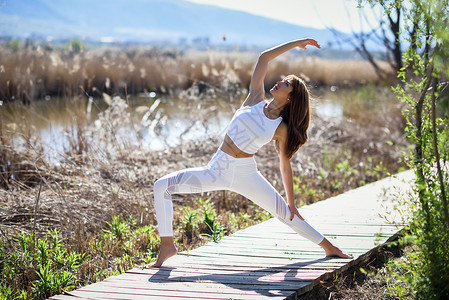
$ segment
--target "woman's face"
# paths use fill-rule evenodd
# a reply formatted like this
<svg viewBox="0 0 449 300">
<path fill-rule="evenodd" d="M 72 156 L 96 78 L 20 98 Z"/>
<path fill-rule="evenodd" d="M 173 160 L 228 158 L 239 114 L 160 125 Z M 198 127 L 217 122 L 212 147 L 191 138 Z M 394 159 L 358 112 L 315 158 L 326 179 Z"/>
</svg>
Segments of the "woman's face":
<svg viewBox="0 0 449 300">
<path fill-rule="evenodd" d="M 289 94 L 292 90 L 292 78 L 285 78 L 281 81 L 278 81 L 273 87 L 270 91 L 270 92 L 276 99 L 281 100 L 287 100 L 289 96 Z"/>
</svg>

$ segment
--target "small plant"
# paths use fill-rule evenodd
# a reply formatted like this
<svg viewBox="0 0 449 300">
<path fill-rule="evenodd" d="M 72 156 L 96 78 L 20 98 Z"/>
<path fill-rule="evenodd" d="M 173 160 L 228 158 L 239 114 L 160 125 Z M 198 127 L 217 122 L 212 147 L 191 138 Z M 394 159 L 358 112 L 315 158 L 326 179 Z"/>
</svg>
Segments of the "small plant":
<svg viewBox="0 0 449 300">
<path fill-rule="evenodd" d="M 261 222 L 264 221 L 265 221 L 272 218 L 272 216 L 269 212 L 262 209 L 261 209 L 257 211 L 256 215 L 256 219 Z"/>
<path fill-rule="evenodd" d="M 323 156 L 322 160 L 323 168 L 326 169 L 331 169 L 332 163 L 333 165 L 334 158 L 331 156 L 330 156 L 328 152 L 329 150 L 327 146 L 326 145 L 323 149 Z"/>
<path fill-rule="evenodd" d="M 333 179 L 330 186 L 332 191 L 339 191 L 341 187 L 342 183 L 339 179 Z"/>
<path fill-rule="evenodd" d="M 210 237 L 215 242 L 217 242 L 225 235 L 226 231 L 223 225 L 218 224 L 217 222 L 214 222 L 212 226 L 209 227 L 209 232 L 211 233 L 206 233 L 202 234 L 202 235 Z"/>
<path fill-rule="evenodd" d="M 184 215 L 182 220 L 183 224 L 183 230 L 186 235 L 189 239 L 192 239 L 195 230 L 197 226 L 196 222 L 197 220 L 198 213 L 196 210 L 192 209 L 186 207 L 185 209 L 184 207 Z"/>
<path fill-rule="evenodd" d="M 202 207 L 202 217 L 203 215 L 202 222 L 202 232 L 206 232 L 207 234 L 211 234 L 212 232 L 211 231 L 213 227 L 214 229 L 214 224 L 216 220 L 217 216 L 217 214 L 210 199 L 204 200 L 200 198 L 199 202 Z"/>
<path fill-rule="evenodd" d="M 327 178 L 328 177 L 328 173 L 325 171 L 324 170 L 320 170 L 319 172 L 319 176 L 320 180 L 324 182 Z"/>
<path fill-rule="evenodd" d="M 201 224 L 202 225 L 201 234 L 203 236 L 207 236 L 212 238 L 215 242 L 221 239 L 225 235 L 226 231 L 225 227 L 217 222 L 217 214 L 214 208 L 213 204 L 210 199 L 204 200 L 200 198 L 199 202 L 202 207 L 202 214 L 203 216 Z"/>
<path fill-rule="evenodd" d="M 58 272 L 54 272 L 52 271 L 50 263 L 43 265 L 41 265 L 37 273 L 40 279 L 32 283 L 34 289 L 32 295 L 33 293 L 33 298 L 47 298 L 53 295 L 62 293 L 65 290 L 71 290 L 75 288 L 75 284 L 74 275 L 72 272 L 66 270 Z"/>
<path fill-rule="evenodd" d="M 130 227 L 128 223 L 124 221 L 121 221 L 119 216 L 114 216 L 112 217 L 112 221 L 111 223 L 107 222 L 111 229 L 103 231 L 107 234 L 105 235 L 111 239 L 123 240 L 121 239 L 125 238 L 130 232 Z"/>
<path fill-rule="evenodd" d="M 232 212 L 228 214 L 228 218 L 229 222 L 232 227 L 232 228 L 239 229 L 239 221 L 236 215 L 234 215 L 236 214 Z"/>
</svg>

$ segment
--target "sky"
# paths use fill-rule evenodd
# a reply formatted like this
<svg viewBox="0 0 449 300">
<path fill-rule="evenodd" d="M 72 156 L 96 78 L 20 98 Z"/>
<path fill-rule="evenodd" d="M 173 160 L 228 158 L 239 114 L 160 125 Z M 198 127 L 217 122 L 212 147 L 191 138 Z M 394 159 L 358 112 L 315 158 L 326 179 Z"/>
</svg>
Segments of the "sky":
<svg viewBox="0 0 449 300">
<path fill-rule="evenodd" d="M 280 20 L 297 25 L 323 29 L 328 28 L 334 28 L 345 33 L 358 32 L 369 29 L 369 23 L 376 24 L 374 16 L 371 9 L 366 4 L 366 8 L 357 8 L 357 0 L 273 0 L 189 0 L 187 1 L 198 3 L 214 5 L 226 8 L 248 12 L 253 14 Z M 364 18 L 360 17 L 363 10 L 367 11 L 366 16 L 368 16 L 368 23 Z"/>
</svg>

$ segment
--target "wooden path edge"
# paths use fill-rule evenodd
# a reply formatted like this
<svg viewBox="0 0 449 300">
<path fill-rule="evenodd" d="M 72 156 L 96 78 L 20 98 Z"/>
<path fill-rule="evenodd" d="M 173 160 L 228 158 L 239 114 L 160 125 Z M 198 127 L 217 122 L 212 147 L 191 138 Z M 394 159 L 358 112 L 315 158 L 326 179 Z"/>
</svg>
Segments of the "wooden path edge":
<svg viewBox="0 0 449 300">
<path fill-rule="evenodd" d="M 350 274 L 355 268 L 359 269 L 369 264 L 378 258 L 388 250 L 391 250 L 395 245 L 395 244 L 404 233 L 404 229 L 401 229 L 396 233 L 388 238 L 385 242 L 375 247 L 338 269 L 336 269 L 330 272 L 327 272 L 315 279 L 308 285 L 298 289 L 296 292 L 290 295 L 285 298 L 287 300 L 294 300 L 303 299 L 308 295 L 306 294 L 311 294 L 310 299 L 314 298 L 313 292 L 319 293 L 318 289 L 322 288 L 322 282 L 328 282 L 335 278 L 339 276 L 345 276 Z"/>
</svg>

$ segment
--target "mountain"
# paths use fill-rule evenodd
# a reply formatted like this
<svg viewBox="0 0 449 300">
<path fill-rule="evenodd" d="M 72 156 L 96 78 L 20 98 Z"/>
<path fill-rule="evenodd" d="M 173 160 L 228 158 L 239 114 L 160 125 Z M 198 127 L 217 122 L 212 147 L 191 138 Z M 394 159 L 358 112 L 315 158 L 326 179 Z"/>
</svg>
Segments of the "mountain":
<svg viewBox="0 0 449 300">
<path fill-rule="evenodd" d="M 330 31 L 299 26 L 243 12 L 180 0 L 61 0 L 2 0 L 0 4 L 0 36 L 6 36 L 18 38 L 33 36 L 60 38 L 71 38 L 76 37 L 97 40 L 105 39 L 129 42 L 143 42 L 166 41 L 174 42 L 189 41 L 198 38 L 215 43 L 224 43 L 244 45 L 257 45 L 261 46 L 270 45 L 301 37 L 312 37 L 316 39 L 323 45 L 335 39 Z M 222 40 L 225 35 L 226 41 Z"/>
</svg>

